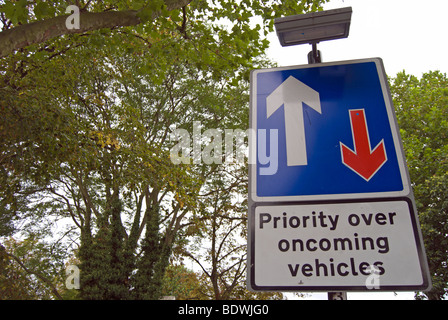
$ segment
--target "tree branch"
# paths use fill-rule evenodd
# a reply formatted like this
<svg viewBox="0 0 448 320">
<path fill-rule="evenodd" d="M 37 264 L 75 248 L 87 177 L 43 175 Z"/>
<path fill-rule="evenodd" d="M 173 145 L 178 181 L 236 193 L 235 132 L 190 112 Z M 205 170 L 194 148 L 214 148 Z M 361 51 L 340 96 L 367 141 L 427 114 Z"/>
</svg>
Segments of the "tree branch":
<svg viewBox="0 0 448 320">
<path fill-rule="evenodd" d="M 205 267 L 203 266 L 199 260 L 194 257 L 191 253 L 186 251 L 185 254 L 188 257 L 195 261 L 202 269 L 205 274 L 210 278 L 211 278 L 211 276 Z"/>
<path fill-rule="evenodd" d="M 11 29 L 0 32 L 0 57 L 6 56 L 17 50 L 33 44 L 43 43 L 48 40 L 65 34 L 82 33 L 89 31 L 105 28 L 109 28 L 138 25 L 142 22 L 138 15 L 139 11 L 133 10 L 128 10 L 124 11 L 109 11 L 92 13 L 80 11 L 80 29 L 67 29 L 66 24 L 66 20 L 70 15 L 65 15 L 17 26 Z M 168 11 L 179 9 L 189 4 L 193 0 L 165 0 L 165 4 Z M 160 16 L 161 12 L 155 12 L 151 15 L 153 20 Z"/>
<path fill-rule="evenodd" d="M 50 280 L 41 274 L 35 271 L 33 271 L 27 268 L 18 257 L 11 253 L 6 252 L 6 254 L 15 260 L 27 273 L 35 275 L 37 277 L 47 285 L 49 286 L 52 292 L 58 300 L 63 300 L 62 296 L 59 293 Z"/>
</svg>

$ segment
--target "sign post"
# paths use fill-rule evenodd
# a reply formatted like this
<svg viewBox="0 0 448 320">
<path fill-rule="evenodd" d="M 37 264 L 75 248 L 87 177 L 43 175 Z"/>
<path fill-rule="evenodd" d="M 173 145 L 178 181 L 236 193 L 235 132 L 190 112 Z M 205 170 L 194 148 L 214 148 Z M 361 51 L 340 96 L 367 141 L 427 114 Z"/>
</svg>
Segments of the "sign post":
<svg viewBox="0 0 448 320">
<path fill-rule="evenodd" d="M 250 126 L 256 136 L 253 159 L 249 169 L 249 191 L 248 288 L 257 291 L 321 291 L 336 292 L 377 290 L 382 291 L 400 291 L 425 290 L 430 287 L 430 277 L 407 167 L 382 61 L 377 58 L 369 59 L 257 70 L 253 71 L 251 77 L 251 103 Z"/>
</svg>

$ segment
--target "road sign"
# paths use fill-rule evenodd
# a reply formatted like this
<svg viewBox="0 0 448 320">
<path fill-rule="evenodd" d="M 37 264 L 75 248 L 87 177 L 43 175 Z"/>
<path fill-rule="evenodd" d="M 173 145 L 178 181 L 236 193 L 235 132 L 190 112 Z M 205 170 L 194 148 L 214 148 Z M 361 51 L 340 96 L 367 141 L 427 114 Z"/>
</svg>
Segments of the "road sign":
<svg viewBox="0 0 448 320">
<path fill-rule="evenodd" d="M 379 58 L 340 62 L 256 70 L 251 74 L 251 128 L 255 134 L 255 155 L 249 170 L 249 210 L 248 271 L 249 287 L 254 290 L 339 291 L 376 289 L 381 290 L 424 290 L 430 286 L 430 278 L 409 178 L 398 128 L 382 62 Z"/>
<path fill-rule="evenodd" d="M 421 249 L 418 237 L 418 227 L 413 210 L 412 203 L 406 198 L 394 200 L 390 199 L 363 201 L 322 204 L 268 205 L 260 204 L 255 207 L 253 231 L 254 239 L 251 250 L 254 254 L 253 261 L 256 267 L 251 270 L 251 287 L 256 290 L 328 291 L 329 287 L 334 291 L 361 291 L 370 289 L 386 291 L 403 290 L 414 290 L 418 288 L 427 288 L 428 280 L 424 272 L 425 259 Z"/>
<path fill-rule="evenodd" d="M 256 202 L 328 199 L 342 199 L 359 198 L 361 193 L 363 198 L 402 196 L 409 194 L 410 186 L 393 108 L 388 92 L 385 76 L 380 59 L 366 60 L 302 66 L 291 68 L 280 68 L 256 70 L 252 75 L 252 108 L 251 113 L 252 127 L 258 133 L 257 154 L 257 162 L 251 171 L 251 199 Z M 270 145 L 279 149 L 273 152 L 269 155 Z"/>
</svg>

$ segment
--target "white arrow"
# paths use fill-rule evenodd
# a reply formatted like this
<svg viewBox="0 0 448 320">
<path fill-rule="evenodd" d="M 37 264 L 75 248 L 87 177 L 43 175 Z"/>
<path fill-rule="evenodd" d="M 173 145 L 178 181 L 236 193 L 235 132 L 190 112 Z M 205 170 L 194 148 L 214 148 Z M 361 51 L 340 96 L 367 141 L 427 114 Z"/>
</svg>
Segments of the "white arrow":
<svg viewBox="0 0 448 320">
<path fill-rule="evenodd" d="M 321 113 L 320 97 L 318 92 L 303 83 L 292 76 L 290 76 L 267 97 L 267 119 L 284 104 L 284 106 L 286 141 L 287 163 L 288 166 L 293 166 L 308 165 L 307 158 L 305 134 L 303 111 L 303 107 L 302 103 L 305 103 L 316 111 Z"/>
</svg>

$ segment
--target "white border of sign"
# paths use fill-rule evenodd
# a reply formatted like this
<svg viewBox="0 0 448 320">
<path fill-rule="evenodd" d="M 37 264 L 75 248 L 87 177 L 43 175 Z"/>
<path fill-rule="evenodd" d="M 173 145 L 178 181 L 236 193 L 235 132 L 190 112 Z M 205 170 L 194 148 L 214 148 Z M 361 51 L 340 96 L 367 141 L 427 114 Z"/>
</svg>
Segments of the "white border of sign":
<svg viewBox="0 0 448 320">
<path fill-rule="evenodd" d="M 402 144 L 394 109 L 385 72 L 383 63 L 381 58 L 372 58 L 368 59 L 364 59 L 334 62 L 328 63 L 314 64 L 273 68 L 253 70 L 251 74 L 250 113 L 250 129 L 257 130 L 257 108 L 256 104 L 257 96 L 257 75 L 262 73 L 286 70 L 307 69 L 311 68 L 372 62 L 376 64 L 388 116 L 397 157 L 400 173 L 402 179 L 403 187 L 402 191 L 363 193 L 337 194 L 317 195 L 288 196 L 270 197 L 261 197 L 257 196 L 257 164 L 256 147 L 250 148 L 250 152 L 254 153 L 250 157 L 252 163 L 249 166 L 249 199 L 255 202 L 265 202 L 302 201 L 325 200 L 357 199 L 362 198 L 395 197 L 400 197 L 407 196 L 411 193 L 410 188 L 410 181 L 408 172 L 404 157 Z M 253 142 L 256 146 L 256 138 L 254 137 Z"/>
</svg>

